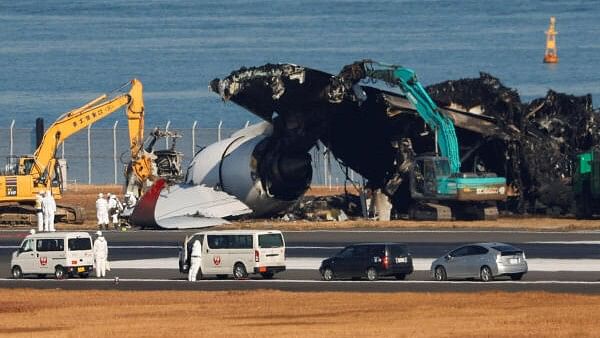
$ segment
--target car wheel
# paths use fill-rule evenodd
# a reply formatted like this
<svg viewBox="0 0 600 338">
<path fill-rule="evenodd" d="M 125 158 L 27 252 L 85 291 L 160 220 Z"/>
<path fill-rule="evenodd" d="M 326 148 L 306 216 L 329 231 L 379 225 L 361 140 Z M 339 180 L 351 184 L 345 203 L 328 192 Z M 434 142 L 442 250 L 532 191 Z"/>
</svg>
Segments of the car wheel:
<svg viewBox="0 0 600 338">
<path fill-rule="evenodd" d="M 369 267 L 366 272 L 366 276 L 369 281 L 374 281 L 378 279 L 378 274 L 375 268 L 373 267 Z"/>
<path fill-rule="evenodd" d="M 19 279 L 23 277 L 23 274 L 21 269 L 20 266 L 14 266 L 12 269 L 12 275 L 14 279 Z"/>
<path fill-rule="evenodd" d="M 58 266 L 55 268 L 54 277 L 58 280 L 64 279 L 66 275 L 65 272 L 64 268 L 60 266 Z"/>
<path fill-rule="evenodd" d="M 238 280 L 247 278 L 248 276 L 248 274 L 244 264 L 240 263 L 236 263 L 234 266 L 233 271 L 233 275 L 234 279 Z"/>
<path fill-rule="evenodd" d="M 406 276 L 405 274 L 398 274 L 394 275 L 397 280 L 405 280 Z"/>
<path fill-rule="evenodd" d="M 439 281 L 443 281 L 447 280 L 447 274 L 445 268 L 442 266 L 437 266 L 435 269 L 434 274 L 435 280 Z"/>
<path fill-rule="evenodd" d="M 228 275 L 226 274 L 220 274 L 216 275 L 217 279 L 226 279 Z"/>
<path fill-rule="evenodd" d="M 510 275 L 511 280 L 513 280 L 517 281 L 522 279 L 523 275 L 523 273 L 517 273 L 519 274 L 514 274 Z"/>
<path fill-rule="evenodd" d="M 261 273 L 261 274 L 264 280 L 265 279 L 272 279 L 274 275 L 274 273 L 272 272 L 267 272 L 265 273 Z"/>
<path fill-rule="evenodd" d="M 494 278 L 491 269 L 487 266 L 483 266 L 480 271 L 480 277 L 481 281 L 485 282 L 492 281 Z"/>
<path fill-rule="evenodd" d="M 329 281 L 333 280 L 334 276 L 333 270 L 332 269 L 328 267 L 329 268 L 325 268 L 322 273 L 322 279 L 325 281 Z"/>
</svg>

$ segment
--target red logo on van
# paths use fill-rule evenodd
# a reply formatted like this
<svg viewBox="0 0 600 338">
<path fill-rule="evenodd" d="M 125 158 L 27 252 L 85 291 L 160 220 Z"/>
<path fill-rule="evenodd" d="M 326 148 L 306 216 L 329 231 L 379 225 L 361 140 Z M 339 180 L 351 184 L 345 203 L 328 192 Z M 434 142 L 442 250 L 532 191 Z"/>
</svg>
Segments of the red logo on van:
<svg viewBox="0 0 600 338">
<path fill-rule="evenodd" d="M 221 261 L 221 257 L 219 256 L 215 256 L 214 255 L 213 260 L 214 265 L 220 265 Z"/>
<path fill-rule="evenodd" d="M 40 257 L 40 264 L 43 266 L 47 265 L 48 261 L 47 257 Z"/>
</svg>

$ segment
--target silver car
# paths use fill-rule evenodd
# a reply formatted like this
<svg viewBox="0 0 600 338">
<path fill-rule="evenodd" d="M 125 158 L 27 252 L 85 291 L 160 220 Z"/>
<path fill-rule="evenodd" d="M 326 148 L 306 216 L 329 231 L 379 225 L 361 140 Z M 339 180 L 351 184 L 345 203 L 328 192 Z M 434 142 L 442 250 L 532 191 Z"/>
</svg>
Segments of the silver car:
<svg viewBox="0 0 600 338">
<path fill-rule="evenodd" d="M 508 276 L 513 280 L 520 280 L 528 270 L 525 254 L 522 250 L 505 243 L 476 243 L 462 246 L 433 261 L 430 269 L 432 278 L 439 281 L 450 279 L 471 278 L 478 278 L 485 282 L 490 281 L 499 276 Z"/>
</svg>

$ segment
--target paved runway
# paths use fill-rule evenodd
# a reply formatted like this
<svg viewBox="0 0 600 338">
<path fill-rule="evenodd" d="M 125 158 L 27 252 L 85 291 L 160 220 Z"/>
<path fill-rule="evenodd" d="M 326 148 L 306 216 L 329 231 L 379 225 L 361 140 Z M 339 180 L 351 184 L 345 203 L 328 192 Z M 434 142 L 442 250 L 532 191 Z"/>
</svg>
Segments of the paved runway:
<svg viewBox="0 0 600 338">
<path fill-rule="evenodd" d="M 436 230 L 416 231 L 396 230 L 357 230 L 353 231 L 301 231 L 285 232 L 288 271 L 277 275 L 275 280 L 267 281 L 257 278 L 241 281 L 211 279 L 189 284 L 178 271 L 177 262 L 178 246 L 189 232 L 171 231 L 106 232 L 113 270 L 109 272 L 106 280 L 76 278 L 64 281 L 42 279 L 10 280 L 10 253 L 15 250 L 26 233 L 21 231 L 0 231 L 0 287 L 28 287 L 39 288 L 153 290 L 159 289 L 192 290 L 222 290 L 273 289 L 303 291 L 351 291 L 356 292 L 375 291 L 380 292 L 403 291 L 456 291 L 463 292 L 489 290 L 517 291 L 522 290 L 537 290 L 562 292 L 600 293 L 600 231 L 558 232 Z M 519 282 L 503 280 L 491 283 L 483 283 L 475 281 L 431 282 L 428 270 L 431 260 L 462 244 L 489 241 L 507 242 L 525 250 L 531 271 Z M 385 280 L 375 282 L 352 281 L 322 282 L 316 269 L 321 259 L 333 254 L 346 245 L 359 242 L 375 242 L 394 241 L 408 243 L 415 259 L 415 273 L 407 281 Z M 119 284 L 114 283 L 115 276 L 119 276 Z"/>
</svg>

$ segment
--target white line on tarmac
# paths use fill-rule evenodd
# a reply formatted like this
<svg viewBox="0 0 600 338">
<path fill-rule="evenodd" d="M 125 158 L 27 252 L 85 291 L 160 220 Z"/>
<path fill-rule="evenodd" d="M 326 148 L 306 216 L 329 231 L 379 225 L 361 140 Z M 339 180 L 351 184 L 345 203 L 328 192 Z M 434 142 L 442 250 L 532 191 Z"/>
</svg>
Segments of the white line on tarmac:
<svg viewBox="0 0 600 338">
<path fill-rule="evenodd" d="M 577 245 L 600 245 L 600 241 L 529 241 L 531 242 L 526 242 L 524 243 L 531 244 L 556 244 Z"/>
<path fill-rule="evenodd" d="M 460 230 L 387 230 L 380 229 L 382 230 L 286 230 L 281 232 L 288 233 L 323 233 L 321 232 L 332 233 L 455 233 L 459 234 L 478 233 L 506 233 L 511 234 L 515 233 L 524 234 L 600 234 L 600 230 L 584 230 L 562 231 L 547 231 L 541 230 L 537 231 L 519 230 L 470 230 L 468 229 Z"/>
<path fill-rule="evenodd" d="M 533 258 L 527 260 L 528 264 L 528 271 L 543 271 L 547 272 L 570 271 L 600 272 L 600 259 L 543 259 Z M 177 256 L 176 257 L 161 258 L 134 260 L 111 261 L 110 264 L 112 269 L 178 269 L 179 264 Z M 286 258 L 286 268 L 289 270 L 315 270 L 319 268 L 324 257 L 306 257 L 300 258 L 296 257 Z M 413 258 L 414 271 L 429 271 L 434 258 Z"/>
<path fill-rule="evenodd" d="M 111 249 L 177 249 L 180 247 L 179 246 L 157 245 L 144 245 L 122 246 L 110 246 L 109 244 L 108 248 Z M 10 246 L 6 245 L 8 246 L 0 246 L 0 249 L 17 249 L 20 247 L 18 246 Z"/>
<path fill-rule="evenodd" d="M 190 282 L 184 279 L 141 279 L 119 278 L 119 282 L 167 282 L 195 284 L 210 283 L 246 283 L 250 282 L 261 283 L 292 283 L 333 284 L 394 284 L 398 285 L 409 284 L 471 284 L 484 285 L 507 284 L 515 285 L 530 284 L 560 284 L 567 285 L 571 284 L 596 285 L 600 285 L 600 281 L 563 281 L 559 280 L 537 281 L 492 281 L 488 282 L 472 281 L 426 281 L 406 280 L 402 281 L 390 280 L 366 281 L 350 281 L 346 280 L 334 281 L 308 280 L 289 280 L 285 279 L 263 280 L 202 280 L 194 282 Z M 51 282 L 65 283 L 63 282 L 78 283 L 91 283 L 95 282 L 116 283 L 115 279 L 106 278 L 100 279 L 66 279 L 58 281 L 51 279 L 25 279 L 17 280 L 9 278 L 0 278 L 0 282 L 17 281 L 36 282 L 40 283 Z"/>
</svg>

